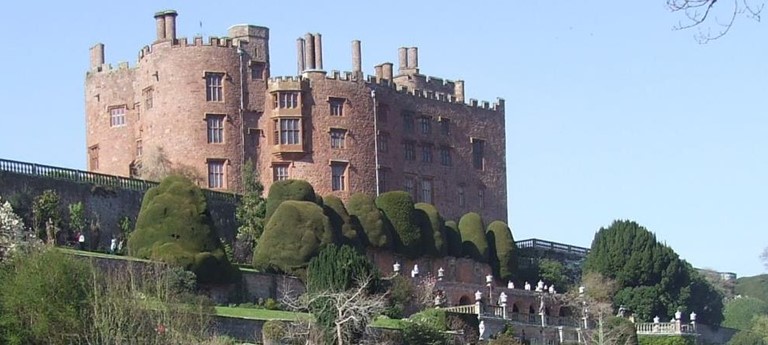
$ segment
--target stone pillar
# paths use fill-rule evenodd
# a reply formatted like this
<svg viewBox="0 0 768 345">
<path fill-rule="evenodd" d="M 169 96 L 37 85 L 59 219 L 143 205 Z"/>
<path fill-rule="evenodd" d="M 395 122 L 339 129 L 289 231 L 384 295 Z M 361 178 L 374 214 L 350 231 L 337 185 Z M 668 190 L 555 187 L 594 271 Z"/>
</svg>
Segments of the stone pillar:
<svg viewBox="0 0 768 345">
<path fill-rule="evenodd" d="M 305 44 L 305 40 L 302 38 L 297 38 L 297 74 L 301 74 L 305 69 L 305 50 L 304 52 Z"/>
<path fill-rule="evenodd" d="M 391 81 L 393 78 L 393 64 L 389 62 L 388 62 L 381 64 L 382 68 L 382 76 L 383 78 Z"/>
<path fill-rule="evenodd" d="M 374 66 L 376 80 L 377 82 L 381 80 L 383 78 L 382 69 L 382 65 L 378 65 Z"/>
<path fill-rule="evenodd" d="M 165 19 L 165 38 L 171 40 L 172 42 L 176 40 L 176 20 L 177 12 L 172 10 L 164 11 Z"/>
<path fill-rule="evenodd" d="M 165 13 L 163 12 L 158 12 L 153 16 L 156 20 L 156 41 L 160 41 L 165 39 L 166 38 L 166 34 Z"/>
<path fill-rule="evenodd" d="M 315 68 L 321 70 L 323 69 L 323 62 L 322 41 L 321 34 L 317 33 L 314 36 L 315 59 Z"/>
<path fill-rule="evenodd" d="M 315 57 L 314 38 L 312 34 L 308 33 L 304 37 L 305 43 L 305 47 L 304 51 L 305 55 L 305 69 L 311 70 L 315 69 Z"/>
<path fill-rule="evenodd" d="M 418 48 L 416 47 L 410 47 L 409 49 L 408 47 L 407 58 L 407 67 L 410 69 L 418 69 Z"/>
<path fill-rule="evenodd" d="M 358 40 L 352 40 L 352 63 L 353 61 L 352 72 L 355 73 L 362 73 L 361 49 L 361 42 Z"/>
<path fill-rule="evenodd" d="M 104 44 L 98 43 L 91 48 L 90 49 L 90 69 L 96 69 L 100 67 L 105 63 Z"/>
<path fill-rule="evenodd" d="M 408 68 L 407 53 L 407 48 L 403 47 L 398 48 L 399 66 L 399 72 Z"/>
</svg>

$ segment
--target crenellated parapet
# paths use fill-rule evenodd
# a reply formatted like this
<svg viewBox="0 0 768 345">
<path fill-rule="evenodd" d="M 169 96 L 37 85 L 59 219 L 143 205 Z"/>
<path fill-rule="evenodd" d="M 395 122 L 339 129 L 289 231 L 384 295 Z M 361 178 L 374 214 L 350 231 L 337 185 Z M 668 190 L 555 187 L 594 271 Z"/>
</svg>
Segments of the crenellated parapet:
<svg viewBox="0 0 768 345">
<path fill-rule="evenodd" d="M 158 41 L 144 47 L 139 51 L 138 58 L 140 60 L 156 51 L 156 50 L 166 48 L 185 48 L 208 47 L 214 47 L 228 49 L 236 49 L 237 45 L 234 40 L 228 37 L 218 37 L 214 36 L 208 37 L 207 41 L 200 36 L 198 36 L 193 38 L 191 42 L 186 38 L 182 38 L 172 41 Z"/>
<path fill-rule="evenodd" d="M 466 103 L 456 95 L 450 92 L 442 92 L 429 89 L 411 89 L 387 79 L 380 79 L 375 76 L 369 75 L 367 78 L 367 83 L 390 89 L 398 93 L 420 98 L 456 104 L 462 104 L 474 108 L 502 112 L 504 111 L 505 100 L 498 97 L 496 102 L 484 101 L 479 101 L 475 99 L 471 99 Z M 463 81 L 458 81 L 444 80 L 440 78 L 432 77 L 426 77 L 424 81 L 430 81 L 432 85 L 439 86 L 446 88 L 450 86 L 454 88 L 459 84 L 463 89 Z"/>
</svg>

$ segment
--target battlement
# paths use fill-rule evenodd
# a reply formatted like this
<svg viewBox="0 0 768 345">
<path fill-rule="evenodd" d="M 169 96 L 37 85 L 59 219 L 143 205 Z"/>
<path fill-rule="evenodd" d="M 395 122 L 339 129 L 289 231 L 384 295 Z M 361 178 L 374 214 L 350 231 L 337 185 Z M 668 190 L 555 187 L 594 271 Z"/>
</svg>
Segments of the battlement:
<svg viewBox="0 0 768 345">
<path fill-rule="evenodd" d="M 354 73 L 349 71 L 345 71 L 341 72 L 337 70 L 332 70 L 329 75 L 326 75 L 326 79 L 332 80 L 349 81 L 355 81 L 353 77 Z"/>
<path fill-rule="evenodd" d="M 95 67 L 85 73 L 88 75 L 100 73 L 112 73 L 126 71 L 131 70 L 136 68 L 131 66 L 128 62 L 123 61 L 118 63 L 116 68 L 111 64 L 104 64 Z"/>
<path fill-rule="evenodd" d="M 187 38 L 182 38 L 172 41 L 159 41 L 143 47 L 139 52 L 139 60 L 150 54 L 156 50 L 166 47 L 169 47 L 173 49 L 179 48 L 196 47 L 215 47 L 229 49 L 233 49 L 238 48 L 234 41 L 234 40 L 228 37 L 209 36 L 207 42 L 200 35 L 193 38 L 191 45 Z"/>
<path fill-rule="evenodd" d="M 504 98 L 497 98 L 497 102 L 479 101 L 475 99 L 470 99 L 468 103 L 465 103 L 457 97 L 451 93 L 420 89 L 410 89 L 402 85 L 398 85 L 392 81 L 387 79 L 377 79 L 377 76 L 367 75 L 367 83 L 391 89 L 401 94 L 406 94 L 415 97 L 439 101 L 456 104 L 460 104 L 478 109 L 491 110 L 496 112 L 503 111 L 505 102 Z M 433 85 L 439 85 L 451 85 L 455 86 L 456 82 L 448 80 L 443 80 L 439 78 L 431 77 Z"/>
</svg>

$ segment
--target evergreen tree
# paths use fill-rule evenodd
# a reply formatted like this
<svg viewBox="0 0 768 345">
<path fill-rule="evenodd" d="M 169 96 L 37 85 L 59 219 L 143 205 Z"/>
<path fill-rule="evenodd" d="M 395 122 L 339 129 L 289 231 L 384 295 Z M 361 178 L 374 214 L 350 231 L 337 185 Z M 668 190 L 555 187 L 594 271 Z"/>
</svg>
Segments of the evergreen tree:
<svg viewBox="0 0 768 345">
<path fill-rule="evenodd" d="M 379 195 L 376 199 L 376 205 L 384 214 L 389 225 L 394 229 L 395 241 L 395 249 L 399 252 L 411 257 L 417 257 L 422 255 L 422 237 L 421 230 L 417 225 L 414 204 L 410 194 L 402 191 L 391 191 Z"/>
<path fill-rule="evenodd" d="M 247 160 L 242 169 L 242 196 L 236 210 L 236 219 L 240 225 L 238 228 L 237 239 L 245 243 L 252 249 L 256 242 L 262 235 L 264 228 L 264 220 L 266 213 L 266 201 L 263 195 L 264 188 L 255 169 L 251 160 Z"/>
<path fill-rule="evenodd" d="M 477 261 L 487 263 L 489 258 L 489 248 L 482 220 L 479 214 L 474 212 L 470 212 L 461 217 L 458 226 L 462 241 L 462 251 L 463 255 L 471 258 Z"/>
</svg>

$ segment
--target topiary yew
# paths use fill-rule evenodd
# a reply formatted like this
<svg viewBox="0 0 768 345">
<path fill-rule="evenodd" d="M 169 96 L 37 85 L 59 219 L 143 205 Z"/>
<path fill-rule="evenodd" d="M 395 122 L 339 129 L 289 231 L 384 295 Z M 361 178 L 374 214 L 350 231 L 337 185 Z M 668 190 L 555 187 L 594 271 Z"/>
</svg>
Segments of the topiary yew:
<svg viewBox="0 0 768 345">
<path fill-rule="evenodd" d="M 422 243 L 421 229 L 417 226 L 414 205 L 413 201 L 410 194 L 402 191 L 392 191 L 381 194 L 376 200 L 376 205 L 382 211 L 394 230 L 396 241 L 395 250 L 411 257 L 418 257 L 421 253 L 420 247 Z"/>
<path fill-rule="evenodd" d="M 358 222 L 354 221 L 349 215 L 341 199 L 333 195 L 329 195 L 323 198 L 323 209 L 325 214 L 329 219 L 333 230 L 338 234 L 336 237 L 341 239 L 342 243 L 350 246 L 354 248 L 361 248 L 363 244 L 361 237 L 362 230 Z"/>
<path fill-rule="evenodd" d="M 507 224 L 501 221 L 493 221 L 488 227 L 486 234 L 488 239 L 488 243 L 492 249 L 491 252 L 495 254 L 495 258 L 490 258 L 494 271 L 494 275 L 504 280 L 510 280 L 517 267 L 516 252 L 517 248 L 512 233 Z"/>
<path fill-rule="evenodd" d="M 290 179 L 275 182 L 270 186 L 268 196 L 266 202 L 266 212 L 265 219 L 268 223 L 269 219 L 277 209 L 281 203 L 287 200 L 305 201 L 316 202 L 318 199 L 312 186 L 307 182 L 303 180 L 294 180 Z"/>
<path fill-rule="evenodd" d="M 186 178 L 179 176 L 169 176 L 163 180 L 161 184 L 148 190 L 145 195 L 136 223 L 136 228 L 128 240 L 129 254 L 135 257 L 161 261 L 193 271 L 201 283 L 230 281 L 234 272 L 226 256 L 223 247 L 209 217 L 205 197 L 200 189 Z"/>
<path fill-rule="evenodd" d="M 370 196 L 360 193 L 356 193 L 351 195 L 347 203 L 348 211 L 352 218 L 357 220 L 362 228 L 364 233 L 365 240 L 370 246 L 378 248 L 391 248 L 393 240 L 393 235 L 390 228 L 386 224 L 385 217 L 381 211 L 376 206 L 374 199 Z"/>
<path fill-rule="evenodd" d="M 425 203 L 418 203 L 414 205 L 416 212 L 419 225 L 422 231 L 422 240 L 424 249 L 424 253 L 430 255 L 438 257 L 442 257 L 447 255 L 447 246 L 445 238 L 444 221 L 435 206 Z"/>
<path fill-rule="evenodd" d="M 256 247 L 253 263 L 256 268 L 289 273 L 296 273 L 307 265 L 310 259 L 319 253 L 323 246 L 334 243 L 333 231 L 329 219 L 324 214 L 322 208 L 313 202 L 288 200 L 281 203 L 270 219 L 260 240 Z"/>
<path fill-rule="evenodd" d="M 462 254 L 480 262 L 488 262 L 489 256 L 488 243 L 486 238 L 483 224 L 481 216 L 478 213 L 470 212 L 461 217 L 458 226 L 462 241 Z"/>
<path fill-rule="evenodd" d="M 457 223 L 454 221 L 446 221 L 444 225 L 447 248 L 448 255 L 455 257 L 462 257 L 462 242 L 460 233 L 458 227 Z"/>
</svg>

